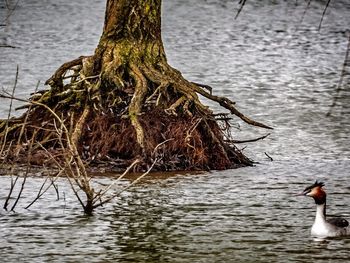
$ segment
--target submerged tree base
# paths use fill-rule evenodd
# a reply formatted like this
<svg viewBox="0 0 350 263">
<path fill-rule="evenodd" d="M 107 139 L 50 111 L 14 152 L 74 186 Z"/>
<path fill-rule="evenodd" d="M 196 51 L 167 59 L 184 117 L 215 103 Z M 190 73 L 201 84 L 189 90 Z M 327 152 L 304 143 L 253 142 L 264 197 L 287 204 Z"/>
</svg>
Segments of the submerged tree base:
<svg viewBox="0 0 350 263">
<path fill-rule="evenodd" d="M 61 148 L 60 138 L 58 134 L 61 125 L 42 104 L 49 107 L 63 120 L 80 155 L 85 162 L 88 169 L 97 169 L 102 168 L 115 171 L 125 170 L 135 159 L 142 160 L 134 167 L 135 171 L 146 171 L 157 157 L 153 170 L 161 171 L 225 169 L 251 165 L 251 161 L 224 136 L 229 130 L 228 116 L 214 115 L 207 109 L 205 114 L 189 103 L 184 107 L 186 100 L 178 102 L 181 97 L 173 87 L 168 87 L 167 92 L 163 91 L 160 100 L 160 95 L 154 96 L 155 86 L 148 87 L 147 99 L 140 112 L 134 116 L 130 116 L 129 110 L 133 95 L 133 89 L 130 93 L 117 89 L 105 90 L 103 94 L 109 94 L 104 98 L 97 96 L 92 100 L 88 90 L 84 89 L 83 81 L 76 79 L 75 83 L 80 82 L 82 87 L 77 87 L 71 83 L 66 85 L 63 90 L 59 92 L 52 89 L 45 91 L 36 92 L 32 96 L 26 113 L 20 117 L 1 121 L 0 131 L 2 139 L 6 138 L 6 146 L 3 154 L 6 158 L 6 162 L 27 163 L 34 165 L 54 165 L 57 160 L 64 164 L 65 148 Z M 137 123 L 142 130 L 142 143 L 138 138 L 132 118 L 137 119 Z M 96 80 L 90 85 L 100 82 Z"/>
<path fill-rule="evenodd" d="M 98 48 L 94 56 L 82 57 L 62 65 L 46 83 L 50 85 L 52 89 L 35 92 L 22 108 L 26 108 L 27 112 L 20 117 L 0 121 L 0 138 L 2 142 L 2 155 L 9 161 L 47 166 L 65 158 L 65 140 L 62 134 L 64 126 L 71 143 L 75 145 L 79 154 L 85 162 L 87 167 L 106 167 L 110 170 L 121 170 L 127 168 L 135 159 L 142 160 L 134 167 L 134 171 L 145 171 L 157 159 L 153 169 L 158 171 L 226 169 L 252 165 L 252 161 L 232 144 L 230 130 L 230 119 L 227 114 L 215 114 L 200 102 L 198 93 L 216 102 L 250 124 L 262 127 L 269 128 L 265 125 L 251 120 L 235 109 L 234 103 L 226 98 L 215 96 L 205 90 L 211 87 L 190 82 L 184 79 L 181 73 L 168 65 L 159 47 L 141 49 L 147 52 L 137 52 L 128 50 L 127 55 L 120 51 L 124 49 L 114 47 Z M 111 61 L 101 63 L 107 56 Z M 109 55 L 114 51 L 112 59 Z M 124 62 L 119 60 L 127 58 Z M 132 50 L 137 50 L 135 46 Z"/>
<path fill-rule="evenodd" d="M 158 159 L 154 166 L 154 170 L 163 171 L 225 169 L 251 165 L 251 161 L 246 157 L 234 146 L 221 142 L 216 138 L 223 140 L 219 126 L 212 120 L 204 120 L 200 117 L 172 117 L 155 110 L 151 110 L 139 118 L 140 124 L 146 131 L 144 135 L 147 149 L 153 150 L 143 154 L 142 148 L 138 145 L 134 128 L 129 120 L 116 115 L 104 115 L 92 113 L 87 116 L 87 122 L 83 125 L 82 134 L 79 139 L 78 150 L 82 158 L 90 169 L 102 168 L 114 171 L 124 170 L 137 158 L 143 160 L 133 170 L 138 171 L 145 171 L 157 157 Z M 54 146 L 59 143 L 54 140 L 56 136 L 49 131 L 48 127 L 43 127 L 46 131 L 41 134 L 38 142 L 46 148 L 30 146 L 30 143 L 15 147 L 7 154 L 7 161 L 15 161 L 19 163 L 27 163 L 28 159 L 31 165 L 55 165 L 51 156 L 55 156 L 57 160 L 63 159 L 64 152 Z M 32 134 L 39 132 L 26 128 L 27 138 L 31 138 Z M 12 140 L 15 138 L 9 135 L 8 139 Z M 46 125 L 53 126 L 54 122 Z M 27 152 L 31 151 L 29 158 Z M 33 147 L 32 151 L 28 147 Z"/>
</svg>

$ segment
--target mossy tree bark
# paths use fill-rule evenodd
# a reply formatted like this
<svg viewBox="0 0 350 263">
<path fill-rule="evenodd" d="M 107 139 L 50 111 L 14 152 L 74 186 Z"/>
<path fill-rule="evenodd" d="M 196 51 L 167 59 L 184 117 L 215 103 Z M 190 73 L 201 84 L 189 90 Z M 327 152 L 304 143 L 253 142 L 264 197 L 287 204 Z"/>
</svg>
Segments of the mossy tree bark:
<svg viewBox="0 0 350 263">
<path fill-rule="evenodd" d="M 265 128 L 269 127 L 249 119 L 236 109 L 233 102 L 225 98 L 212 95 L 207 86 L 190 82 L 183 78 L 180 72 L 168 65 L 161 36 L 161 0 L 107 0 L 106 12 L 103 33 L 93 56 L 83 56 L 62 65 L 46 83 L 52 87 L 48 90 L 40 91 L 31 96 L 32 101 L 49 106 L 64 120 L 70 132 L 71 139 L 85 160 L 91 164 L 102 163 L 115 166 L 114 168 L 124 168 L 136 158 L 143 157 L 143 162 L 138 166 L 138 170 L 144 170 L 156 157 L 160 160 L 155 167 L 161 170 L 215 169 L 225 169 L 245 165 L 251 165 L 251 161 L 247 158 L 232 144 L 228 140 L 229 127 L 226 116 L 222 118 L 225 128 L 212 112 L 199 101 L 198 93 L 216 102 L 248 123 Z M 7 131 L 14 139 L 21 131 L 15 125 L 26 119 L 26 126 L 22 146 L 37 128 L 36 140 L 49 149 L 55 150 L 57 144 L 53 138 L 52 119 L 40 106 L 32 105 L 23 117 L 10 120 Z"/>
</svg>

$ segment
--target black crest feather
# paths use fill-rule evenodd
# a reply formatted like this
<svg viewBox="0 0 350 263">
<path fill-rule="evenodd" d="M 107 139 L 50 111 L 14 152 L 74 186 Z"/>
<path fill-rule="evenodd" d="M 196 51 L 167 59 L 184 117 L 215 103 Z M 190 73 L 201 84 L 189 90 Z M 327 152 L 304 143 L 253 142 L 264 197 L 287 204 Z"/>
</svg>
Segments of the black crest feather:
<svg viewBox="0 0 350 263">
<path fill-rule="evenodd" d="M 316 180 L 313 186 L 313 187 L 317 187 L 317 186 L 321 187 L 325 186 L 325 183 L 324 182 L 320 182 Z"/>
<path fill-rule="evenodd" d="M 304 193 L 305 194 L 309 192 L 314 188 L 317 187 L 321 187 L 325 186 L 324 182 L 320 182 L 316 180 L 315 183 L 305 188 Z"/>
</svg>

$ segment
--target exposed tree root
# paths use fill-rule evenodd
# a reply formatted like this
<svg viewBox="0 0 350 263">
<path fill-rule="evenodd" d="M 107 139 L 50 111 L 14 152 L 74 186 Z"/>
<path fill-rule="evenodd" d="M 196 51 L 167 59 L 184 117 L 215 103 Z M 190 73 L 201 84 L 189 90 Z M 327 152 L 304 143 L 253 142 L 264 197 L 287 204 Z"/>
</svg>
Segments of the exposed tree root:
<svg viewBox="0 0 350 263">
<path fill-rule="evenodd" d="M 156 170 L 184 170 L 223 169 L 252 164 L 234 145 L 229 142 L 224 134 L 230 133 L 229 117 L 218 118 L 198 99 L 198 94 L 217 102 L 223 107 L 249 124 L 265 128 L 271 128 L 266 125 L 252 120 L 242 114 L 234 107 L 235 103 L 226 98 L 213 95 L 211 87 L 190 82 L 183 78 L 180 72 L 168 65 L 163 54 L 162 46 L 155 43 L 141 47 L 128 43 L 117 45 L 102 41 L 94 56 L 83 56 L 62 65 L 46 83 L 50 85 L 52 89 L 35 92 L 23 107 L 28 109 L 23 116 L 0 122 L 0 138 L 6 136 L 6 143 L 8 150 L 2 158 L 21 161 L 26 155 L 28 138 L 35 137 L 30 162 L 37 164 L 49 164 L 54 156 L 64 158 L 64 154 L 60 150 L 61 143 L 56 140 L 57 125 L 47 107 L 56 113 L 67 128 L 70 140 L 84 160 L 91 167 L 105 166 L 111 169 L 125 169 L 136 159 L 140 159 L 134 170 L 145 171 L 158 156 L 159 161 L 153 165 Z M 153 149 L 158 145 L 156 154 Z M 3 93 L 3 97 L 12 97 Z"/>
</svg>

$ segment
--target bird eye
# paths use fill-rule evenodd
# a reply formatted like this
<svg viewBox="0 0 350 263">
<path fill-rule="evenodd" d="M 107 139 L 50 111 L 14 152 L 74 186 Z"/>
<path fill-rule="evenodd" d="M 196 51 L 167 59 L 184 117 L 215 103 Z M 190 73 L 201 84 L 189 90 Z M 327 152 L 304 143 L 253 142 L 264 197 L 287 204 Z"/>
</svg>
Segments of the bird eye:
<svg viewBox="0 0 350 263">
<path fill-rule="evenodd" d="M 311 191 L 311 189 L 310 188 L 306 188 L 303 193 L 305 194 L 303 195 L 308 195 Z"/>
</svg>

